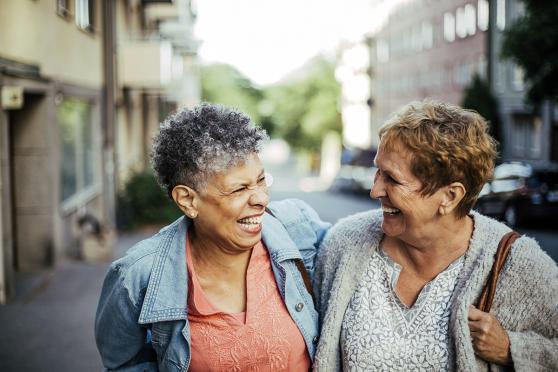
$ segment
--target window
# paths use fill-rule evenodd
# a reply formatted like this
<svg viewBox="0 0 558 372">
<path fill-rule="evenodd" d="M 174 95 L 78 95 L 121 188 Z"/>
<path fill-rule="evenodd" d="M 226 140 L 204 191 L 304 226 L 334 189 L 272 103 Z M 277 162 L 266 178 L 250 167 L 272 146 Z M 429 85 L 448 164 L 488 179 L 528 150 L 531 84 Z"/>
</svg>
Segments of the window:
<svg viewBox="0 0 558 372">
<path fill-rule="evenodd" d="M 478 28 L 482 31 L 486 31 L 488 30 L 489 18 L 489 7 L 488 0 L 479 0 L 478 2 L 477 15 L 477 22 Z"/>
<path fill-rule="evenodd" d="M 506 1 L 504 0 L 497 0 L 496 7 L 496 25 L 499 30 L 504 30 L 506 26 Z"/>
<path fill-rule="evenodd" d="M 465 8 L 461 7 L 459 7 L 456 12 L 456 35 L 461 38 L 465 38 L 467 35 L 466 19 L 465 14 Z"/>
<path fill-rule="evenodd" d="M 513 16 L 512 18 L 515 20 L 524 16 L 525 14 L 525 4 L 522 2 L 517 2 L 513 3 L 514 7 Z"/>
<path fill-rule="evenodd" d="M 449 42 L 453 42 L 455 39 L 455 18 L 453 14 L 448 12 L 444 14 L 444 39 Z"/>
<path fill-rule="evenodd" d="M 389 60 L 389 45 L 387 41 L 380 39 L 377 43 L 376 48 L 377 58 L 380 63 L 388 62 Z"/>
<path fill-rule="evenodd" d="M 512 133 L 513 155 L 515 157 L 527 159 L 539 159 L 541 154 L 542 132 L 542 124 L 540 119 L 529 115 L 521 114 L 516 114 L 512 116 L 514 125 L 514 132 Z"/>
<path fill-rule="evenodd" d="M 424 49 L 428 49 L 432 48 L 433 42 L 433 31 L 432 24 L 429 22 L 423 22 L 421 28 L 422 42 L 422 46 Z"/>
<path fill-rule="evenodd" d="M 474 35 L 476 32 L 476 19 L 475 8 L 474 6 L 470 4 L 466 4 L 464 10 L 464 14 L 465 24 L 466 34 L 470 36 Z"/>
<path fill-rule="evenodd" d="M 70 0 L 57 0 L 57 14 L 65 18 L 69 16 L 70 14 Z"/>
<path fill-rule="evenodd" d="M 497 92 L 502 93 L 504 92 L 505 88 L 506 76 L 507 62 L 505 62 L 500 61 L 498 62 L 494 63 L 496 72 L 495 75 L 495 87 Z"/>
<path fill-rule="evenodd" d="M 76 25 L 80 28 L 89 31 L 93 31 L 93 4 L 94 0 L 75 0 L 75 4 L 76 8 L 75 17 Z"/>
<path fill-rule="evenodd" d="M 512 86 L 515 91 L 522 91 L 524 88 L 524 70 L 520 67 L 516 65 L 513 65 L 512 74 Z"/>
<path fill-rule="evenodd" d="M 411 42 L 411 51 L 415 52 L 418 51 L 422 50 L 422 36 L 421 29 L 419 25 L 416 25 L 411 28 L 410 38 Z"/>
<path fill-rule="evenodd" d="M 57 109 L 57 115 L 60 135 L 61 165 L 61 180 L 60 195 L 62 202 L 94 185 L 95 181 L 94 162 L 94 147 L 92 121 L 92 106 L 88 101 L 74 98 L 65 98 Z"/>
</svg>

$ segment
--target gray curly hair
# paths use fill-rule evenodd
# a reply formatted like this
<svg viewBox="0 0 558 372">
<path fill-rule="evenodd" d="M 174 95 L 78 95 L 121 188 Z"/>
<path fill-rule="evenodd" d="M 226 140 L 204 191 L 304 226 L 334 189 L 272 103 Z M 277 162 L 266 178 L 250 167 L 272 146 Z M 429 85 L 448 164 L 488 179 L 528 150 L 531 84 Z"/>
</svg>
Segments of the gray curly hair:
<svg viewBox="0 0 558 372">
<path fill-rule="evenodd" d="M 228 168 L 244 161 L 252 154 L 260 151 L 263 141 L 268 139 L 265 130 L 255 125 L 248 116 L 238 111 L 216 104 L 203 103 L 192 109 L 183 109 L 169 116 L 162 124 L 159 132 L 154 138 L 151 159 L 159 184 L 167 191 L 170 198 L 173 188 L 177 185 L 182 184 L 187 185 L 196 189 L 204 185 L 209 176 L 223 171 Z"/>
</svg>

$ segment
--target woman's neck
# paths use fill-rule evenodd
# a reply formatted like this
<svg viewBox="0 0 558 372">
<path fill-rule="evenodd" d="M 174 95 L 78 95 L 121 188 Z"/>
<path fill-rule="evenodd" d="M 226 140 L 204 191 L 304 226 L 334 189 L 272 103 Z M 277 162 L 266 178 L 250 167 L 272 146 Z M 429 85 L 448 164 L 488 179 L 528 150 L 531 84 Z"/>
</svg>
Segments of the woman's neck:
<svg viewBox="0 0 558 372">
<path fill-rule="evenodd" d="M 231 280 L 240 279 L 244 280 L 251 255 L 252 249 L 244 251 L 235 251 L 222 246 L 208 238 L 206 239 L 193 232 L 189 236 L 192 259 L 197 275 L 210 280 L 212 279 Z"/>
<path fill-rule="evenodd" d="M 389 255 L 406 269 L 411 270 L 427 280 L 431 280 L 453 262 L 467 251 L 472 234 L 474 225 L 472 217 L 468 216 L 461 219 L 439 224 L 433 234 L 416 239 L 400 239 L 396 238 L 386 239 L 384 247 Z"/>
</svg>

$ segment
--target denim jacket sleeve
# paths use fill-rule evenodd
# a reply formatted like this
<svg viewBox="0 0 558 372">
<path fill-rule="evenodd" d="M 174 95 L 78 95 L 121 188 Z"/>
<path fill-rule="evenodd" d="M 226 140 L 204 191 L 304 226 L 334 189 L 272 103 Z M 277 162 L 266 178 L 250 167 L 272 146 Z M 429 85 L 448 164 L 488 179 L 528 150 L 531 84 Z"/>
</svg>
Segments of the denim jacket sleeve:
<svg viewBox="0 0 558 372">
<path fill-rule="evenodd" d="M 147 329 L 138 324 L 138 320 L 141 307 L 138 303 L 139 299 L 132 295 L 124 284 L 125 278 L 125 269 L 117 261 L 111 265 L 104 282 L 96 315 L 95 326 L 95 336 L 98 349 L 100 353 L 105 370 L 112 371 L 157 371 L 157 360 L 147 339 Z M 139 293 L 145 293 L 140 288 Z"/>
</svg>

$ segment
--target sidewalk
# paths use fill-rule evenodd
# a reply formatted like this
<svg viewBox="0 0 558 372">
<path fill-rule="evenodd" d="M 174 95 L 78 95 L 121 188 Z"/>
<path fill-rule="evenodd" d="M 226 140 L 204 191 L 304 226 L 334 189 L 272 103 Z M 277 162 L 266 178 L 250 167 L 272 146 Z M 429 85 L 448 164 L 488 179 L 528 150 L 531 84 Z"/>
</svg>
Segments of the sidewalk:
<svg viewBox="0 0 558 372">
<path fill-rule="evenodd" d="M 0 322 L 2 333 L 0 340 L 0 371 L 8 372 L 17 371 L 51 371 L 55 372 L 96 371 L 102 370 L 102 365 L 95 345 L 93 325 L 98 298 L 109 263 L 94 264 L 67 259 L 61 261 L 56 268 L 32 274 L 18 274 L 16 284 L 16 295 L 8 305 L 0 306 Z M 134 243 L 148 236 L 152 235 L 153 231 L 142 231 L 130 234 L 122 234 L 117 241 L 115 257 L 119 257 Z"/>
</svg>

